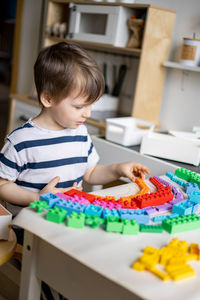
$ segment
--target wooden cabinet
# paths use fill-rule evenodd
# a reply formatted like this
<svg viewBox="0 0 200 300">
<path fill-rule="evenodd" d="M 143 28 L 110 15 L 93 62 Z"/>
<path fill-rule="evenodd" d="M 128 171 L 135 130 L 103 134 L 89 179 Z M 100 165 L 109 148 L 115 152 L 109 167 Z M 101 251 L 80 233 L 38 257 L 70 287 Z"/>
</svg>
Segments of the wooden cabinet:
<svg viewBox="0 0 200 300">
<path fill-rule="evenodd" d="M 43 22 L 43 28 L 41 36 L 43 46 L 47 46 L 62 41 L 72 41 L 69 34 L 61 37 L 53 35 L 46 29 L 57 23 L 61 23 L 66 22 L 69 26 L 70 10 L 70 3 L 85 5 L 94 5 L 98 7 L 104 6 L 113 7 L 119 6 L 128 8 L 136 18 L 140 18 L 145 15 L 145 22 L 141 48 L 137 49 L 124 47 L 116 47 L 112 45 L 102 43 L 73 40 L 81 45 L 87 50 L 93 53 L 94 58 L 101 53 L 105 54 L 105 60 L 110 58 L 111 54 L 116 61 L 121 57 L 124 59 L 133 59 L 137 61 L 132 69 L 128 65 L 129 70 L 126 77 L 126 83 L 131 88 L 127 92 L 130 98 L 129 107 L 127 105 L 125 93 L 121 92 L 119 96 L 120 103 L 118 112 L 120 116 L 127 115 L 139 118 L 158 124 L 163 91 L 165 81 L 166 69 L 163 64 L 168 58 L 176 13 L 175 11 L 146 4 L 133 4 L 84 1 L 50 0 L 47 3 L 47 7 Z M 23 95 L 15 95 L 11 101 L 11 107 L 9 129 L 15 128 L 14 124 L 15 116 L 14 103 L 16 99 L 26 102 L 27 97 Z M 98 128 L 101 134 L 105 129 L 105 123 L 102 118 L 100 120 L 92 117 L 87 123 Z M 28 98 L 29 105 L 37 106 L 36 100 L 30 103 Z M 123 108 L 128 107 L 125 114 Z"/>
<path fill-rule="evenodd" d="M 175 11 L 149 5 L 100 2 L 82 1 L 75 1 L 76 4 L 102 6 L 123 6 L 129 8 L 136 17 L 140 17 L 145 14 L 146 16 L 141 49 L 135 49 L 124 47 L 116 47 L 107 44 L 79 41 L 75 41 L 82 45 L 85 49 L 92 50 L 96 50 L 109 53 L 115 53 L 128 56 L 138 57 L 139 61 L 137 70 L 133 70 L 138 74 L 129 74 L 128 80 L 133 81 L 134 91 L 132 91 L 132 106 L 130 115 L 158 124 L 164 84 L 165 80 L 166 70 L 162 65 L 165 60 L 168 59 L 175 18 Z M 69 2 L 62 0 L 53 0 L 48 2 L 48 7 L 46 21 L 46 26 L 51 26 L 56 23 L 69 22 L 70 9 L 69 8 Z M 65 39 L 47 34 L 44 35 L 44 45 L 46 46 L 66 39 Z M 120 95 L 120 100 L 122 106 L 123 104 L 123 95 Z"/>
</svg>

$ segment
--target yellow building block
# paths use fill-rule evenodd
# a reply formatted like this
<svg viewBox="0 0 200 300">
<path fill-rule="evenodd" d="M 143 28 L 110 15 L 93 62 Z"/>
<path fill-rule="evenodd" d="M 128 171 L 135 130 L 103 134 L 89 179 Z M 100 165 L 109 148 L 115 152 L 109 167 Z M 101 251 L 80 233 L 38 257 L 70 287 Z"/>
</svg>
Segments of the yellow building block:
<svg viewBox="0 0 200 300">
<path fill-rule="evenodd" d="M 138 261 L 137 261 L 132 265 L 132 269 L 133 269 L 140 272 L 145 270 L 145 265 L 142 263 Z"/>
<path fill-rule="evenodd" d="M 180 266 L 176 268 L 170 270 L 169 267 L 166 268 L 169 275 L 172 279 L 172 280 L 177 281 L 181 280 L 194 276 L 196 273 L 194 269 L 192 269 L 190 265 L 182 265 L 184 266 Z"/>
<path fill-rule="evenodd" d="M 161 271 L 154 267 L 155 268 L 151 268 L 147 270 L 149 271 L 155 275 L 159 278 L 163 280 L 164 281 L 168 281 L 170 278 L 171 277 L 167 274 Z"/>
</svg>

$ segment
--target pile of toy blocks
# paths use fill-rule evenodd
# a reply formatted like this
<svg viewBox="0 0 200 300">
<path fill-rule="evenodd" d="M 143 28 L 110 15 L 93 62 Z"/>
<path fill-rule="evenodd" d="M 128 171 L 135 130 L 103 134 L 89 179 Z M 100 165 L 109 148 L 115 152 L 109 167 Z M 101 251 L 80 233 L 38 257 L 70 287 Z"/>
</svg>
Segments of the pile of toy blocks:
<svg viewBox="0 0 200 300">
<path fill-rule="evenodd" d="M 160 233 L 164 230 L 170 233 L 174 233 L 184 231 L 196 229 L 200 228 L 200 217 L 197 215 L 200 210 L 200 193 L 196 183 L 190 183 L 190 192 L 186 195 L 170 183 L 158 177 L 152 177 L 148 180 L 155 186 L 156 191 L 153 193 L 142 179 L 136 180 L 140 190 L 137 194 L 126 197 L 122 197 L 117 200 L 112 196 L 108 196 L 104 197 L 86 193 L 78 190 L 72 189 L 63 194 L 62 193 L 54 194 L 44 194 L 40 196 L 40 200 L 29 204 L 38 212 L 45 212 L 45 218 L 50 221 L 58 223 L 64 222 L 68 226 L 78 228 L 83 228 L 86 224 L 93 228 L 100 226 L 109 232 L 116 232 L 124 234 L 137 234 L 138 232 L 155 233 Z M 175 179 L 182 187 L 186 187 L 187 182 L 180 180 L 176 180 L 176 176 L 171 173 L 167 175 Z M 180 169 L 177 174 L 185 178 L 186 177 L 179 174 L 186 173 L 184 169 Z"/>
<path fill-rule="evenodd" d="M 191 277 L 195 275 L 195 270 L 186 262 L 193 261 L 200 261 L 200 252 L 199 245 L 195 243 L 191 243 L 190 245 L 185 241 L 181 241 L 177 238 L 173 238 L 169 244 L 159 249 L 148 246 L 144 249 L 143 254 L 137 261 L 133 263 L 132 268 L 137 271 L 143 271 L 145 270 L 150 272 L 158 277 L 164 281 L 172 280 L 177 281 Z"/>
</svg>

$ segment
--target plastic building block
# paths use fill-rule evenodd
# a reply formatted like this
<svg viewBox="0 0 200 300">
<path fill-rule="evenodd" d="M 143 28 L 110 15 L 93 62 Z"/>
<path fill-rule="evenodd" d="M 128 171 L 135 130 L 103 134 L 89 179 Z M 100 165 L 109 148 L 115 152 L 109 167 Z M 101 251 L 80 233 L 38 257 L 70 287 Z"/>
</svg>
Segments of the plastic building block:
<svg viewBox="0 0 200 300">
<path fill-rule="evenodd" d="M 167 203 L 162 205 L 156 206 L 156 210 L 160 212 L 168 212 L 172 209 L 172 205 L 173 204 Z"/>
<path fill-rule="evenodd" d="M 68 227 L 77 228 L 84 228 L 85 219 L 85 215 L 84 213 L 80 213 L 72 212 L 69 217 L 67 221 L 67 225 Z"/>
<path fill-rule="evenodd" d="M 107 217 L 106 222 L 106 231 L 109 232 L 116 232 L 121 233 L 123 228 L 123 222 L 121 218 L 113 217 Z"/>
<path fill-rule="evenodd" d="M 190 215 L 182 216 L 174 218 L 169 218 L 165 219 L 162 223 L 163 228 L 168 232 L 174 234 L 172 233 L 176 233 L 184 231 L 192 230 L 200 228 L 200 217 L 194 214 Z"/>
<path fill-rule="evenodd" d="M 29 206 L 33 208 L 35 208 L 36 212 L 40 213 L 44 211 L 43 210 L 47 209 L 51 209 L 50 208 L 46 201 L 35 200 L 35 201 L 30 203 Z"/>
<path fill-rule="evenodd" d="M 155 268 L 150 268 L 149 271 L 159 278 L 163 280 L 164 281 L 168 281 L 170 278 L 171 277 L 167 274 L 154 267 Z"/>
<path fill-rule="evenodd" d="M 193 183 L 187 182 L 185 186 L 186 194 L 190 195 L 193 191 L 199 192 L 199 188 L 197 184 L 195 183 L 191 184 Z"/>
<path fill-rule="evenodd" d="M 85 214 L 87 215 L 94 216 L 98 216 L 100 217 L 102 213 L 103 209 L 104 208 L 100 206 L 96 206 L 91 204 L 92 205 L 87 206 L 85 210 Z"/>
<path fill-rule="evenodd" d="M 52 208 L 60 199 L 58 196 L 52 193 L 48 193 L 40 195 L 40 201 L 46 201 L 50 208 Z"/>
<path fill-rule="evenodd" d="M 184 215 L 189 215 L 193 213 L 193 206 L 194 206 L 192 202 L 186 200 L 186 201 L 178 203 L 173 205 L 172 212 L 175 213 L 176 213 L 181 216 Z"/>
<path fill-rule="evenodd" d="M 135 182 L 140 188 L 140 189 L 139 193 L 138 193 L 134 195 L 133 194 L 131 198 L 135 197 L 137 195 L 143 195 L 149 192 L 150 190 L 150 188 L 145 184 L 144 180 L 143 180 L 140 178 L 136 178 Z"/>
<path fill-rule="evenodd" d="M 154 207 L 148 206 L 150 207 L 145 207 L 146 212 L 150 215 L 155 213 L 156 211 L 156 207 Z"/>
<path fill-rule="evenodd" d="M 82 197 L 88 200 L 92 203 L 98 196 L 93 195 L 85 192 L 74 189 L 72 189 L 64 193 L 66 195 L 72 196 L 76 195 L 80 197 Z"/>
<path fill-rule="evenodd" d="M 149 222 L 150 218 L 146 210 L 142 209 L 119 209 L 118 212 L 122 220 L 125 219 L 130 219 L 128 220 L 134 219 L 136 220 L 138 224 L 147 224 Z"/>
<path fill-rule="evenodd" d="M 105 219 L 109 216 L 115 217 L 119 217 L 119 214 L 117 210 L 115 209 L 109 210 L 111 209 L 105 208 L 107 209 L 104 209 L 102 213 L 102 217 Z"/>
<path fill-rule="evenodd" d="M 199 249 L 198 244 L 191 244 L 190 247 L 186 241 L 181 241 L 177 239 L 179 238 L 174 238 L 169 244 L 159 249 L 148 246 L 144 249 L 144 253 L 132 266 L 132 268 L 140 272 L 146 270 L 150 272 L 158 277 L 163 280 L 166 281 L 170 279 L 177 281 L 188 278 L 195 275 L 195 270 L 192 269 L 190 265 L 186 264 L 188 260 L 197 259 L 197 253 L 199 253 Z M 166 273 L 159 270 L 157 267 L 158 264 L 164 265 Z"/>
<path fill-rule="evenodd" d="M 91 226 L 89 227 L 94 228 L 98 227 L 104 223 L 105 221 L 104 219 L 97 216 L 86 216 L 85 220 L 85 224 Z"/>
<path fill-rule="evenodd" d="M 51 208 L 47 213 L 46 216 L 46 220 L 57 223 L 62 223 L 66 217 L 67 213 L 67 211 L 66 210 L 61 208 L 61 209 L 55 206 L 56 207 Z"/>
<path fill-rule="evenodd" d="M 200 203 L 200 192 L 195 191 L 191 191 L 193 192 L 190 194 L 189 200 L 195 202 L 196 203 Z"/>
<path fill-rule="evenodd" d="M 172 267 L 168 266 L 165 268 L 168 273 L 173 280 L 176 281 L 182 280 L 190 277 L 194 276 L 196 272 L 194 271 L 196 270 L 192 269 L 190 265 L 180 265 L 182 266 Z"/>
<path fill-rule="evenodd" d="M 134 220 L 129 220 L 125 219 L 124 221 L 123 219 L 123 223 L 122 234 L 129 234 L 127 235 L 131 234 L 129 235 L 134 234 L 138 234 L 139 230 L 139 226 L 137 222 L 135 221 L 137 220 L 132 219 Z"/>
<path fill-rule="evenodd" d="M 181 180 L 175 175 L 171 172 L 167 172 L 166 175 L 167 176 L 173 181 L 178 184 L 182 187 L 186 188 L 184 187 L 186 187 L 186 182 L 182 180 Z"/>
<path fill-rule="evenodd" d="M 192 183 L 196 183 L 200 189 L 200 176 L 196 173 L 189 170 L 182 168 L 180 168 L 176 170 L 175 173 L 176 176 L 185 180 Z"/>
<path fill-rule="evenodd" d="M 66 200 L 62 199 L 58 202 L 57 201 L 56 207 L 65 209 L 66 210 L 68 214 L 70 214 L 74 211 L 78 213 L 84 212 L 87 206 L 83 204 L 81 204 L 78 202 L 74 202 L 70 200 Z"/>
<path fill-rule="evenodd" d="M 140 232 L 153 233 L 162 233 L 163 231 L 163 227 L 158 225 L 154 226 L 156 225 L 140 225 Z"/>
<path fill-rule="evenodd" d="M 191 171 L 188 170 L 184 168 L 179 168 L 175 170 L 175 175 L 180 178 L 185 179 L 183 180 L 189 181 L 189 180 L 191 176 Z"/>
<path fill-rule="evenodd" d="M 167 215 L 162 215 L 153 217 L 152 220 L 154 222 L 161 222 L 167 218 L 174 218 L 180 216 L 178 214 L 174 213 L 173 214 Z"/>
</svg>

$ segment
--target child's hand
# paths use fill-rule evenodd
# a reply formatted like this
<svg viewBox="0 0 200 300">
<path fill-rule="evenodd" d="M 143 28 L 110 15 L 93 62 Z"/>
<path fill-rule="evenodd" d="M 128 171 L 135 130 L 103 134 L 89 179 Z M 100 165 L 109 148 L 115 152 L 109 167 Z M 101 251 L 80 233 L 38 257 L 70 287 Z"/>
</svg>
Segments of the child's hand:
<svg viewBox="0 0 200 300">
<path fill-rule="evenodd" d="M 130 179 L 130 180 L 134 182 L 136 178 L 137 177 L 141 177 L 139 178 L 145 179 L 145 172 L 146 174 L 150 174 L 150 173 L 149 169 L 145 166 L 137 163 L 131 162 L 125 162 L 127 163 L 122 163 L 118 164 L 120 177 L 126 177 Z"/>
<path fill-rule="evenodd" d="M 59 182 L 60 178 L 61 177 L 57 176 L 51 180 L 39 193 L 39 195 L 47 193 L 54 193 L 52 194 L 59 193 L 63 193 L 73 188 L 73 189 L 82 190 L 82 187 L 77 187 L 77 183 L 75 182 L 72 187 L 68 188 L 56 188 L 57 183 Z"/>
</svg>

